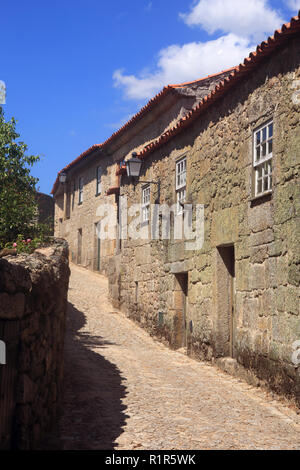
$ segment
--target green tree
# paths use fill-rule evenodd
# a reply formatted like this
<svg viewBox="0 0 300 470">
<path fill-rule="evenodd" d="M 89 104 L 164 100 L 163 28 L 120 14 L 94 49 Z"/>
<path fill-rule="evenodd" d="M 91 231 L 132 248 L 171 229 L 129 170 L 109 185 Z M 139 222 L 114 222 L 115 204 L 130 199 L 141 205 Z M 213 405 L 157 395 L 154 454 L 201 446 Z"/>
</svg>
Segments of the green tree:
<svg viewBox="0 0 300 470">
<path fill-rule="evenodd" d="M 16 122 L 14 118 L 7 122 L 5 122 L 3 111 L 0 106 L 0 246 L 15 239 L 19 234 L 30 235 L 32 228 L 32 223 L 37 210 L 37 205 L 35 197 L 35 189 L 38 179 L 30 175 L 30 168 L 39 160 L 39 156 L 32 156 L 25 155 L 27 147 L 24 143 L 18 140 L 20 136 L 16 131 Z"/>
</svg>

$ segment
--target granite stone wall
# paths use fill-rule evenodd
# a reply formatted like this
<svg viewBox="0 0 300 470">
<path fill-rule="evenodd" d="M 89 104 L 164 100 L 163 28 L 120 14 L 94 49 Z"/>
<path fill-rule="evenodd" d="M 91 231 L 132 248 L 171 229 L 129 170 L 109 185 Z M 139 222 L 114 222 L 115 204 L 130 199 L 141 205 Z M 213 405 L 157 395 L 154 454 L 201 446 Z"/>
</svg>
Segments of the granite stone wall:
<svg viewBox="0 0 300 470">
<path fill-rule="evenodd" d="M 63 238 L 68 241 L 70 253 L 70 260 L 75 263 L 92 270 L 98 271 L 102 273 L 106 272 L 109 259 L 114 253 L 116 245 L 115 240 L 102 240 L 99 245 L 96 232 L 96 226 L 101 217 L 97 215 L 97 209 L 102 205 L 115 203 L 115 195 L 106 196 L 106 191 L 112 186 L 116 186 L 117 182 L 116 171 L 116 164 L 112 165 L 110 157 L 104 156 L 100 153 L 96 153 L 85 165 L 74 168 L 73 172 L 68 174 L 68 181 L 60 187 L 59 191 L 55 194 L 55 236 Z M 101 187 L 101 191 L 98 195 L 96 192 L 96 174 L 98 165 L 102 168 Z M 81 176 L 83 179 L 83 202 L 79 203 L 78 183 Z"/>
<path fill-rule="evenodd" d="M 55 202 L 55 236 L 63 237 L 68 241 L 70 249 L 70 257 L 72 261 L 89 269 L 109 275 L 111 268 L 110 261 L 119 251 L 119 244 L 114 240 L 102 240 L 99 244 L 96 234 L 96 225 L 101 218 L 97 213 L 98 206 L 109 204 L 117 208 L 115 195 L 106 196 L 106 191 L 111 187 L 119 187 L 119 177 L 115 175 L 120 161 L 128 159 L 133 151 L 137 152 L 153 141 L 182 118 L 202 97 L 206 95 L 222 80 L 230 74 L 228 70 L 199 82 L 188 84 L 175 90 L 156 103 L 141 119 L 137 119 L 134 125 L 128 128 L 126 132 L 117 137 L 104 149 L 100 149 L 89 156 L 67 171 L 67 182 L 60 185 L 54 196 Z M 102 168 L 101 187 L 101 193 L 96 195 L 96 174 L 98 165 Z M 79 177 L 83 178 L 83 202 L 79 203 L 78 185 Z"/>
<path fill-rule="evenodd" d="M 54 200 L 52 196 L 42 193 L 37 192 L 36 195 L 36 199 L 38 206 L 38 211 L 37 220 L 39 223 L 43 223 L 48 224 L 51 230 L 51 234 L 53 235 L 54 229 Z"/>
<path fill-rule="evenodd" d="M 136 320 L 152 334 L 158 336 L 172 347 L 179 348 L 186 345 L 190 355 L 201 360 L 212 360 L 230 356 L 276 391 L 294 398 L 300 405 L 300 383 L 299 368 L 292 362 L 293 344 L 300 339 L 299 286 L 299 213 L 299 192 L 300 136 L 299 105 L 293 101 L 294 82 L 300 78 L 300 38 L 296 38 L 270 58 L 248 78 L 243 80 L 198 118 L 193 125 L 150 155 L 144 162 L 142 180 L 161 180 L 160 203 L 171 205 L 176 202 L 175 181 L 176 161 L 185 155 L 187 160 L 187 203 L 204 204 L 204 243 L 201 249 L 193 251 L 185 250 L 184 242 L 173 240 L 125 240 L 121 252 L 118 302 L 127 315 Z M 253 146 L 254 129 L 272 119 L 274 126 L 273 170 L 273 189 L 271 194 L 255 199 L 252 192 Z M 141 185 L 135 187 L 123 175 L 120 194 L 126 196 L 130 204 L 141 202 Z M 156 188 L 151 185 L 151 204 L 156 200 Z M 179 282 L 185 277 L 188 287 L 184 290 Z M 184 294 L 188 298 L 184 313 Z M 234 284 L 230 288 L 230 276 Z"/>
<path fill-rule="evenodd" d="M 0 259 L 0 339 L 6 344 L 6 364 L 0 366 L 0 448 L 34 449 L 44 434 L 55 422 L 60 407 L 63 373 L 63 355 L 68 284 L 69 280 L 68 249 L 67 242 L 57 239 L 54 244 L 46 248 L 37 249 L 32 255 L 11 256 Z"/>
</svg>

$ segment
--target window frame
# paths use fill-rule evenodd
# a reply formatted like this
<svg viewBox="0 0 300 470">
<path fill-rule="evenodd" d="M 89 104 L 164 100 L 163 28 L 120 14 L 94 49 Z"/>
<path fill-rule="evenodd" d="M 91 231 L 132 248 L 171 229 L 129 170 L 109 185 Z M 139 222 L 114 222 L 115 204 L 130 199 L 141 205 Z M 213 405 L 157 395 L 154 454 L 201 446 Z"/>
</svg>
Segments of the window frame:
<svg viewBox="0 0 300 470">
<path fill-rule="evenodd" d="M 150 222 L 150 215 L 151 195 L 151 189 L 150 184 L 147 184 L 142 187 L 142 192 L 141 211 L 141 222 L 142 224 L 146 224 Z M 147 198 L 145 198 L 145 193 L 147 190 Z M 147 215 L 146 219 L 144 216 L 145 212 Z"/>
<path fill-rule="evenodd" d="M 177 214 L 179 214 L 183 213 L 183 208 L 180 203 L 180 202 L 184 203 L 186 199 L 186 189 L 187 183 L 186 185 L 187 175 L 187 159 L 186 155 L 185 155 L 176 161 L 175 176 L 175 184 L 176 198 L 177 210 Z M 183 164 L 182 168 L 180 168 L 182 164 Z M 180 169 L 180 171 L 177 170 Z"/>
<path fill-rule="evenodd" d="M 274 120 L 272 118 L 262 124 L 253 130 L 253 147 L 252 170 L 252 198 L 256 199 L 272 193 L 273 189 L 273 159 L 274 137 Z M 266 128 L 265 139 L 264 136 L 264 131 Z M 271 126 L 272 131 L 270 134 L 270 127 Z M 265 183 L 267 183 L 265 188 Z"/>
<path fill-rule="evenodd" d="M 102 173 L 103 173 L 102 168 L 101 166 L 97 166 L 96 171 L 96 196 L 101 195 L 102 193 L 102 183 L 101 185 Z M 99 174 L 100 172 L 100 176 L 99 178 Z M 99 189 L 100 186 L 100 191 Z"/>
<path fill-rule="evenodd" d="M 71 204 L 72 208 L 72 212 L 74 210 L 74 206 L 76 198 L 76 184 L 75 180 L 71 182 L 72 190 L 72 200 Z"/>
<path fill-rule="evenodd" d="M 78 178 L 78 205 L 81 205 L 83 202 L 83 189 L 84 187 L 83 178 L 82 176 Z"/>
</svg>

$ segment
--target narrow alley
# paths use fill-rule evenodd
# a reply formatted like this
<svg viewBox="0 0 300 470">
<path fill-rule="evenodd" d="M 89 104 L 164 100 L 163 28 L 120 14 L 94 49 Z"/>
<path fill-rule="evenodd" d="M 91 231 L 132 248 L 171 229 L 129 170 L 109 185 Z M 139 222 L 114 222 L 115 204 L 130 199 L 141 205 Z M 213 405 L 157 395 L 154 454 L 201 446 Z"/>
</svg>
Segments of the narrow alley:
<svg viewBox="0 0 300 470">
<path fill-rule="evenodd" d="M 300 416 L 293 409 L 274 399 L 268 394 L 222 372 L 213 366 L 195 361 L 180 353 L 169 349 L 153 339 L 143 330 L 119 312 L 115 311 L 107 299 L 107 281 L 105 277 L 73 265 L 70 283 L 65 358 L 65 387 L 63 413 L 59 423 L 56 444 L 62 449 L 168 450 L 225 449 L 300 449 Z M 50 436 L 46 445 L 51 445 Z"/>
</svg>

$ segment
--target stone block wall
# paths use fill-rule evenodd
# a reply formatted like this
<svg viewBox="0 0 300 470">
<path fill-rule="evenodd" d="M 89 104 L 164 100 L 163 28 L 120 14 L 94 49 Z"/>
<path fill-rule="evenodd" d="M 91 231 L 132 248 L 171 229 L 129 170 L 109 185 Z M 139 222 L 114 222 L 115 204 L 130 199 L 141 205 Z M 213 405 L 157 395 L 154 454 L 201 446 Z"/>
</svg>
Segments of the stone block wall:
<svg viewBox="0 0 300 470">
<path fill-rule="evenodd" d="M 97 241 L 95 227 L 101 217 L 96 214 L 98 207 L 102 204 L 110 204 L 117 208 L 116 200 L 114 195 L 106 196 L 105 192 L 112 186 L 119 186 L 119 179 L 116 175 L 116 171 L 119 167 L 119 162 L 129 158 L 133 151 L 137 152 L 141 150 L 148 144 L 157 138 L 186 114 L 202 97 L 206 95 L 222 80 L 229 75 L 230 71 L 225 71 L 208 78 L 186 84 L 182 87 L 176 88 L 166 95 L 146 112 L 141 119 L 137 119 L 133 125 L 128 127 L 125 133 L 118 136 L 114 139 L 104 148 L 97 151 L 67 171 L 67 183 L 59 187 L 54 196 L 55 200 L 55 236 L 63 237 L 68 241 L 70 249 L 70 257 L 72 261 L 92 270 L 99 271 L 110 276 L 111 267 L 110 260 L 120 250 L 115 240 L 101 240 L 100 245 Z M 101 194 L 95 195 L 96 189 L 96 170 L 99 165 L 102 169 L 101 185 L 102 189 Z M 78 204 L 78 178 L 83 177 L 83 204 Z M 78 262 L 78 230 L 82 230 L 82 249 L 81 258 Z M 98 253 L 100 247 L 100 264 Z M 68 196 L 64 198 L 64 190 Z M 114 289 L 116 293 L 116 284 Z"/>
<path fill-rule="evenodd" d="M 89 269 L 106 273 L 109 259 L 112 257 L 115 251 L 116 244 L 115 240 L 102 240 L 98 246 L 96 230 L 96 225 L 102 217 L 97 215 L 97 210 L 99 206 L 107 204 L 115 204 L 115 195 L 106 196 L 106 191 L 112 186 L 117 186 L 116 170 L 117 166 L 111 162 L 110 158 L 101 154 L 95 154 L 93 160 L 89 160 L 84 166 L 75 169 L 68 176 L 68 181 L 55 196 L 55 236 L 63 238 L 68 241 L 71 261 Z M 102 167 L 101 188 L 101 193 L 96 195 L 96 173 L 98 165 Z M 81 176 L 83 179 L 83 202 L 79 203 L 78 181 Z M 80 229 L 81 233 L 81 259 L 79 259 L 79 241 L 78 234 Z M 98 251 L 100 248 L 100 264 L 98 261 Z M 64 189 L 68 196 L 64 198 Z"/>
<path fill-rule="evenodd" d="M 54 228 L 54 200 L 52 196 L 42 193 L 37 192 L 36 195 L 36 199 L 38 206 L 38 222 L 48 224 L 51 229 L 52 234 L 53 236 Z"/>
<path fill-rule="evenodd" d="M 0 448 L 34 449 L 43 435 L 55 422 L 59 410 L 62 389 L 63 369 L 63 355 L 68 284 L 69 280 L 68 251 L 67 242 L 57 239 L 53 245 L 36 250 L 32 255 L 21 255 L 0 259 L 0 338 L 6 345 L 6 364 L 0 366 Z"/>
<path fill-rule="evenodd" d="M 196 358 L 208 360 L 231 355 L 245 367 L 253 371 L 274 390 L 294 398 L 300 405 L 300 380 L 299 369 L 292 361 L 293 345 L 300 337 L 299 286 L 299 187 L 300 139 L 299 105 L 293 103 L 293 83 L 300 78 L 300 46 L 298 37 L 271 56 L 254 74 L 243 80 L 199 117 L 188 129 L 151 154 L 144 162 L 142 180 L 161 180 L 161 204 L 173 205 L 176 201 L 175 182 L 176 161 L 184 155 L 187 159 L 187 202 L 195 204 L 204 204 L 205 242 L 200 250 L 186 251 L 182 242 L 168 241 L 125 240 L 123 244 L 121 259 L 121 277 L 119 299 L 122 309 L 151 333 L 165 339 L 174 349 L 182 346 L 182 335 L 186 335 L 188 353 Z M 273 193 L 255 200 L 252 193 L 253 133 L 256 128 L 272 118 L 274 125 L 273 172 Z M 188 304 L 186 312 L 185 330 L 179 334 L 178 328 L 183 328 L 183 323 L 178 315 L 178 292 L 174 285 L 174 279 L 179 273 L 188 275 Z M 229 282 L 224 276 L 229 268 L 224 269 L 224 252 L 230 248 L 234 259 L 234 313 L 231 326 L 229 310 Z M 126 195 L 131 204 L 141 203 L 141 184 L 136 189 L 123 175 L 120 195 Z M 155 200 L 155 188 L 151 187 L 151 203 Z M 136 288 L 139 296 L 136 302 Z"/>
</svg>

